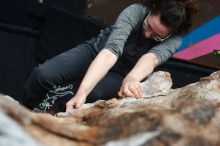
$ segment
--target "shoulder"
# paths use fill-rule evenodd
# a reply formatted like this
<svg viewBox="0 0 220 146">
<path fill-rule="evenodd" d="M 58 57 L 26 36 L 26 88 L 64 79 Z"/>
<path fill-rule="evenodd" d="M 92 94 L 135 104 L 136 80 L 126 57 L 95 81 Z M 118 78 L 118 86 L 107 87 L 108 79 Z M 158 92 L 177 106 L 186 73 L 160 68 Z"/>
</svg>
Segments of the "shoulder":
<svg viewBox="0 0 220 146">
<path fill-rule="evenodd" d="M 143 5 L 139 3 L 135 3 L 130 5 L 126 8 L 140 9 L 143 9 L 147 8 Z"/>
<path fill-rule="evenodd" d="M 125 11 L 132 13 L 136 15 L 147 15 L 145 14 L 149 12 L 149 9 L 143 5 L 139 3 L 134 3 L 136 4 L 129 5 L 129 6 L 125 8 Z"/>
</svg>

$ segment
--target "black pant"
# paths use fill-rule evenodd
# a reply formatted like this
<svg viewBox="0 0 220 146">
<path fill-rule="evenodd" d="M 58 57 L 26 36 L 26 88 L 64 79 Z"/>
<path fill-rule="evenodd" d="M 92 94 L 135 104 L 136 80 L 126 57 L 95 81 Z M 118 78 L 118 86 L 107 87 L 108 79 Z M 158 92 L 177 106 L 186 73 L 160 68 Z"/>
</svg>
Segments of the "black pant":
<svg viewBox="0 0 220 146">
<path fill-rule="evenodd" d="M 45 97 L 49 90 L 50 90 L 55 86 L 64 84 L 68 83 L 72 83 L 78 86 L 85 74 L 90 64 L 93 60 L 96 57 L 97 53 L 92 47 L 85 43 L 80 45 L 49 60 L 35 68 L 29 78 L 24 87 L 23 95 L 20 102 L 29 108 L 32 109 L 38 105 Z M 111 70 L 96 86 L 87 98 L 87 101 L 93 102 L 99 99 L 104 99 L 104 100 L 115 97 L 118 97 L 117 93 L 121 86 L 122 81 L 124 77 L 120 74 Z"/>
</svg>

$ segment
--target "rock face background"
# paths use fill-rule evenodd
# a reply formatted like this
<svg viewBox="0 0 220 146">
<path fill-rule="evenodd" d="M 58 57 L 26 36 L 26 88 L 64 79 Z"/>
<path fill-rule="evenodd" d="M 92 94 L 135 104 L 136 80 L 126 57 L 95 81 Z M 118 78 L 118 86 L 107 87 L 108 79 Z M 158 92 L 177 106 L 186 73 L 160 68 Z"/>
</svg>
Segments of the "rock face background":
<svg viewBox="0 0 220 146">
<path fill-rule="evenodd" d="M 72 111 L 68 113 L 59 113 L 54 116 L 49 114 L 35 113 L 28 110 L 24 107 L 13 101 L 8 96 L 0 96 L 0 145 L 21 146 L 72 146 L 96 146 L 100 145 L 107 146 L 138 146 L 142 145 L 149 146 L 216 146 L 220 145 L 220 70 L 207 77 L 202 78 L 199 82 L 177 89 L 170 89 L 172 82 L 169 73 L 161 72 L 157 72 L 150 77 L 141 85 L 146 95 L 141 99 L 128 98 L 118 99 L 114 99 L 106 101 L 98 101 L 92 104 L 85 104 L 82 109 Z"/>
</svg>

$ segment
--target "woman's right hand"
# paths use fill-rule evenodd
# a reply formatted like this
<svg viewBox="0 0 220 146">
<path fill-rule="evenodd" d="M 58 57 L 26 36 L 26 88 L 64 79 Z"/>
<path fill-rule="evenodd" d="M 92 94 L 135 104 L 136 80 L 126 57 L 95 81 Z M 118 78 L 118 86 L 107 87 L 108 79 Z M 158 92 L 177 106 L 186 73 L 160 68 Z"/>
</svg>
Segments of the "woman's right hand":
<svg viewBox="0 0 220 146">
<path fill-rule="evenodd" d="M 86 101 L 86 97 L 84 96 L 75 95 L 75 96 L 66 103 L 66 112 L 71 110 L 74 109 L 79 109 L 81 106 L 82 108 L 82 106 L 85 102 Z"/>
</svg>

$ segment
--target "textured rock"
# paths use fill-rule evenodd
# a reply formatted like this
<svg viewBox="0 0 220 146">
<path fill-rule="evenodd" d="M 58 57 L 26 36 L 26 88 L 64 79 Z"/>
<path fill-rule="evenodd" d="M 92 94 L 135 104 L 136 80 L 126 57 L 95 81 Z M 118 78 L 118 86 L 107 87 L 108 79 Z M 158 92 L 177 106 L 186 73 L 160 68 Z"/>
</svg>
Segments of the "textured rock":
<svg viewBox="0 0 220 146">
<path fill-rule="evenodd" d="M 90 104 L 85 104 L 82 109 L 74 110 L 67 113 L 58 113 L 56 117 L 49 114 L 37 113 L 32 112 L 3 96 L 0 97 L 0 107 L 2 112 L 12 119 L 23 128 L 27 135 L 31 136 L 33 144 L 37 142 L 43 145 L 54 146 L 96 146 L 100 145 L 109 146 L 137 146 L 141 145 L 150 146 L 216 146 L 220 145 L 220 71 L 212 74 L 208 77 L 202 78 L 199 82 L 177 89 L 170 89 L 172 82 L 169 73 L 158 72 L 151 76 L 141 85 L 145 92 L 144 98 L 138 99 L 132 98 L 114 99 L 106 101 L 100 101 Z M 6 119 L 2 117 L 0 121 Z M 3 138 L 1 133 L 0 138 Z"/>
<path fill-rule="evenodd" d="M 17 124 L 14 120 L 7 116 L 1 110 L 0 112 L 0 145 L 3 146 L 22 146 L 41 146 L 40 144 L 36 142 L 37 141 L 32 138 L 31 138 L 29 134 L 27 134 L 21 126 Z"/>
<path fill-rule="evenodd" d="M 167 72 L 158 71 L 149 76 L 145 81 L 141 83 L 141 86 L 144 94 L 143 96 L 144 98 L 148 98 L 161 95 L 165 95 L 168 94 L 171 88 L 172 84 L 172 80 L 170 74 Z"/>
</svg>

